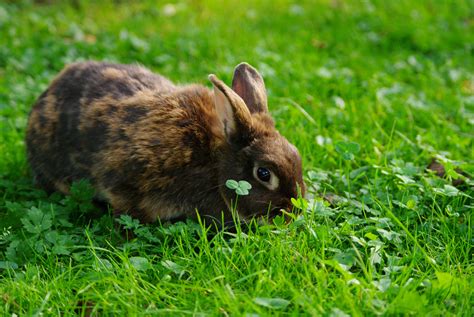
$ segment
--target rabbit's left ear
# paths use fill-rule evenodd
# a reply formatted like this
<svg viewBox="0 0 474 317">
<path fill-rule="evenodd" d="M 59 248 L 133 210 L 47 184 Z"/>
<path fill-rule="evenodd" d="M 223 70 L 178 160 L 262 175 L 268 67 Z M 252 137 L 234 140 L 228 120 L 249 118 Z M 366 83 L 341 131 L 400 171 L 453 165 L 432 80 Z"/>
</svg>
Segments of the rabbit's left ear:
<svg viewBox="0 0 474 317">
<path fill-rule="evenodd" d="M 229 87 L 215 76 L 214 74 L 209 75 L 209 80 L 214 84 L 214 102 L 216 111 L 223 129 L 224 134 L 230 142 L 247 137 L 250 133 L 252 129 L 252 116 L 242 98 L 238 95 Z"/>
<path fill-rule="evenodd" d="M 232 85 L 232 89 L 243 99 L 251 113 L 268 112 L 267 100 L 267 96 L 264 82 L 262 77 L 255 68 L 244 62 L 237 65 L 234 71 L 234 75 Z"/>
</svg>

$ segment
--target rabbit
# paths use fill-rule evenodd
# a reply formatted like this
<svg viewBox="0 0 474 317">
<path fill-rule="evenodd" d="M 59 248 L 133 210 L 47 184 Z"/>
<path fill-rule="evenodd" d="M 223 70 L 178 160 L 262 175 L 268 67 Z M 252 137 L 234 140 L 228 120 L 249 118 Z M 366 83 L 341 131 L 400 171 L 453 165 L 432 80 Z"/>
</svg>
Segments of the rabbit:
<svg viewBox="0 0 474 317">
<path fill-rule="evenodd" d="M 225 186 L 227 179 L 245 180 L 253 186 L 248 196 L 239 196 L 236 212 L 240 220 L 247 221 L 253 218 L 279 214 L 280 209 L 291 211 L 291 198 L 305 194 L 305 186 L 302 177 L 302 160 L 295 146 L 288 142 L 276 129 L 267 107 L 267 97 L 264 82 L 258 71 L 245 62 L 235 68 L 231 89 L 214 75 L 208 75 L 214 89 L 196 84 L 179 86 L 139 65 L 125 65 L 102 62 L 87 61 L 74 63 L 64 68 L 33 106 L 29 116 L 26 134 L 27 156 L 35 181 L 46 190 L 68 194 L 72 182 L 82 179 L 90 180 L 98 200 L 108 203 L 117 215 L 124 213 L 139 219 L 142 223 L 199 217 L 221 223 L 233 222 L 232 210 L 237 194 Z"/>
</svg>

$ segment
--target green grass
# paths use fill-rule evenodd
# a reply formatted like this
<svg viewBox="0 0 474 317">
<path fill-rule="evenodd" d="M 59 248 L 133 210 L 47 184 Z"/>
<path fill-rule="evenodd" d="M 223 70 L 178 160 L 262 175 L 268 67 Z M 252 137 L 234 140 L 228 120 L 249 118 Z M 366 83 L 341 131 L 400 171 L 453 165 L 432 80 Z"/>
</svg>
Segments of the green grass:
<svg viewBox="0 0 474 317">
<path fill-rule="evenodd" d="M 472 180 L 457 188 L 450 186 L 456 167 L 474 175 L 473 157 L 474 121 L 474 7 L 472 1 L 328 1 L 301 1 L 294 5 L 283 1 L 213 1 L 188 1 L 173 5 L 157 4 L 152 1 L 133 4 L 78 1 L 67 4 L 0 3 L 0 261 L 0 315 L 67 315 L 91 312 L 108 315 L 175 314 L 188 315 L 325 315 L 329 316 L 398 315 L 474 315 L 474 229 Z M 209 85 L 206 74 L 215 73 L 230 83 L 233 66 L 244 60 L 258 68 L 266 79 L 270 109 L 281 132 L 301 150 L 310 204 L 290 225 L 277 223 L 214 233 L 193 222 L 143 226 L 125 216 L 119 221 L 135 233 L 136 238 L 127 242 L 120 237 L 111 215 L 89 217 L 91 193 L 86 183 L 76 183 L 72 196 L 49 196 L 34 187 L 25 158 L 24 134 L 28 111 L 35 100 L 65 63 L 86 59 L 105 60 L 126 63 L 138 62 L 180 83 L 197 82 Z M 425 170 L 434 156 L 446 166 L 447 177 L 441 178 Z M 338 196 L 331 206 L 320 197 L 329 193 Z"/>
</svg>

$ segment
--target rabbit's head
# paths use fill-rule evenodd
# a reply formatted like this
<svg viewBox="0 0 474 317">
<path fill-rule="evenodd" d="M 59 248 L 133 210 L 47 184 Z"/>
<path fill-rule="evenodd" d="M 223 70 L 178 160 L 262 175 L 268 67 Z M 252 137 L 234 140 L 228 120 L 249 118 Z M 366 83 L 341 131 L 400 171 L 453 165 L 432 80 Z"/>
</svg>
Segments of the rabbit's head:
<svg viewBox="0 0 474 317">
<path fill-rule="evenodd" d="M 222 142 L 218 149 L 220 193 L 229 208 L 236 195 L 234 191 L 227 188 L 225 184 L 227 180 L 245 180 L 252 185 L 249 195 L 239 197 L 237 209 L 239 216 L 245 220 L 257 216 L 267 215 L 273 216 L 279 213 L 280 209 L 291 210 L 291 198 L 296 198 L 299 194 L 304 195 L 305 187 L 302 177 L 302 169 L 301 158 L 295 146 L 288 142 L 276 129 L 267 107 L 267 97 L 263 80 L 259 73 L 252 67 L 245 63 L 240 63 L 235 69 L 232 85 L 232 89 L 213 75 L 208 76 L 214 86 L 214 101 L 223 137 Z"/>
</svg>

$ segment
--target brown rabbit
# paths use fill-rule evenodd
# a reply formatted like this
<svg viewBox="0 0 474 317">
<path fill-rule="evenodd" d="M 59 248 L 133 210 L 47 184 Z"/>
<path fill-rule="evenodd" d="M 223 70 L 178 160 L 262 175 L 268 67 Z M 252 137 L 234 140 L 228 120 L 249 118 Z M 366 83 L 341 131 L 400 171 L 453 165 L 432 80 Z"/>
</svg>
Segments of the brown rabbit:
<svg viewBox="0 0 474 317">
<path fill-rule="evenodd" d="M 143 67 L 96 62 L 82 62 L 67 66 L 39 98 L 30 113 L 26 139 L 28 156 L 36 181 L 47 190 L 68 193 L 72 181 L 87 178 L 94 186 L 97 198 L 109 202 L 115 211 L 130 214 L 144 222 L 196 216 L 196 211 L 203 217 L 225 222 L 232 221 L 230 209 L 235 193 L 224 185 L 228 179 L 248 181 L 252 186 L 249 196 L 239 196 L 237 211 L 242 220 L 273 213 L 281 209 L 291 209 L 290 198 L 298 196 L 298 187 L 304 196 L 301 159 L 296 148 L 279 134 L 268 111 L 264 82 L 259 73 L 247 63 L 236 66 L 231 89 L 214 75 L 208 76 L 214 87 L 213 91 L 201 85 L 176 86 L 164 77 L 154 74 Z"/>
</svg>

